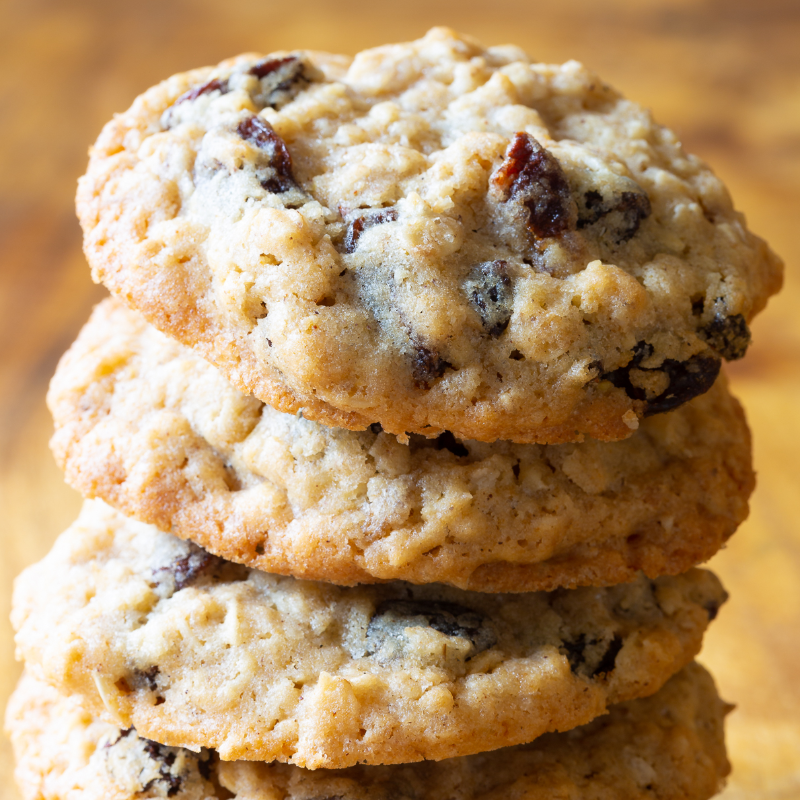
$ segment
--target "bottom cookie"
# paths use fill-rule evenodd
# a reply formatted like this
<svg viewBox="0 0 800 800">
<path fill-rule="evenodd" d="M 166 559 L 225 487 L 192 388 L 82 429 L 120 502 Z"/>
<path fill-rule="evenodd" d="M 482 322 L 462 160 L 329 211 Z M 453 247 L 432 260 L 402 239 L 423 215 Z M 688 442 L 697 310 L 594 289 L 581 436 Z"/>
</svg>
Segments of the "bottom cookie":
<svg viewBox="0 0 800 800">
<path fill-rule="evenodd" d="M 729 707 L 718 696 L 709 673 L 695 663 L 678 672 L 656 695 L 613 706 L 608 714 L 570 732 L 542 736 L 533 743 L 445 761 L 388 766 L 358 766 L 340 770 L 307 770 L 292 765 L 220 761 L 213 751 L 167 747 L 139 737 L 133 729 L 124 730 L 92 717 L 75 698 L 63 698 L 56 689 L 24 675 L 8 705 L 6 723 L 17 761 L 16 778 L 25 800 L 119 800 L 172 797 L 182 800 L 307 800 L 326 797 L 347 800 L 494 800 L 498 798 L 616 800 L 705 800 L 719 790 L 729 770 L 723 739 L 723 718 Z"/>
</svg>

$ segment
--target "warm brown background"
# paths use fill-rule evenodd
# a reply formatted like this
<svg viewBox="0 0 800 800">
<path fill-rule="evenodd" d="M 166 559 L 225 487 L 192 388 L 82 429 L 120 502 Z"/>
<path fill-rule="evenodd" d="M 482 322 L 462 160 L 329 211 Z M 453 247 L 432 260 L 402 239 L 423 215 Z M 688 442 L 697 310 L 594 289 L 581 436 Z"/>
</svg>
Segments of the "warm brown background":
<svg viewBox="0 0 800 800">
<path fill-rule="evenodd" d="M 12 578 L 21 568 L 44 555 L 56 535 L 77 513 L 80 498 L 63 484 L 45 446 L 51 430 L 43 395 L 57 359 L 104 291 L 92 285 L 80 251 L 80 233 L 71 208 L 75 182 L 85 165 L 87 147 L 113 112 L 123 110 L 139 92 L 168 74 L 216 61 L 240 51 L 308 47 L 349 53 L 385 42 L 417 37 L 433 24 L 449 24 L 492 44 L 514 41 L 543 60 L 581 59 L 633 98 L 653 108 L 658 119 L 678 131 L 688 148 L 704 156 L 727 182 L 753 229 L 768 239 L 787 262 L 787 288 L 754 327 L 755 342 L 745 362 L 730 370 L 735 390 L 744 401 L 753 428 L 759 481 L 750 519 L 713 563 L 733 596 L 710 632 L 702 659 L 714 670 L 725 696 L 739 705 L 727 726 L 735 772 L 724 798 L 800 798 L 800 288 L 800 3 L 795 0 L 568 0 L 535 4 L 532 0 L 407 0 L 403 3 L 239 0 L 140 0 L 128 3 L 99 0 L 0 0 L 0 504 L 0 706 L 18 676 L 7 617 Z M 9 748 L 0 744 L 0 800 L 14 799 Z"/>
</svg>

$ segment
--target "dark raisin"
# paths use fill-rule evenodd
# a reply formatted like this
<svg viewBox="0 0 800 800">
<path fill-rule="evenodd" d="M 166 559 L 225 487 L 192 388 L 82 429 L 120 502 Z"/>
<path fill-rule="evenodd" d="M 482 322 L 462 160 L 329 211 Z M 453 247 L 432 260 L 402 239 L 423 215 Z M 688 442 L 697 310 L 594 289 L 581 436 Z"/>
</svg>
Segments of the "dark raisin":
<svg viewBox="0 0 800 800">
<path fill-rule="evenodd" d="M 720 358 L 698 354 L 685 361 L 666 359 L 660 366 L 650 369 L 641 367 L 641 362 L 653 354 L 653 346 L 641 340 L 634 348 L 632 358 L 626 366 L 603 374 L 601 378 L 624 390 L 631 399 L 646 401 L 644 416 L 650 416 L 672 410 L 695 397 L 701 395 L 710 389 L 717 377 L 721 366 Z M 644 372 L 661 371 L 670 379 L 666 389 L 656 397 L 647 398 L 645 391 L 632 383 L 630 373 L 631 369 L 639 369 Z"/>
<path fill-rule="evenodd" d="M 135 688 L 147 687 L 150 691 L 155 691 L 158 687 L 157 680 L 160 670 L 158 666 L 155 665 L 145 670 L 135 670 L 132 674 L 132 681 Z"/>
<path fill-rule="evenodd" d="M 497 338 L 505 331 L 511 319 L 512 285 L 507 269 L 507 262 L 499 260 L 479 264 L 471 273 L 464 285 L 465 292 L 480 316 L 483 326 L 490 336 Z"/>
<path fill-rule="evenodd" d="M 257 107 L 262 108 L 268 106 L 274 108 L 278 108 L 290 101 L 306 85 L 310 82 L 308 64 L 298 56 L 288 56 L 283 58 L 268 58 L 256 63 L 248 70 L 249 74 L 258 78 L 261 83 L 260 91 L 256 93 L 253 99 Z"/>
<path fill-rule="evenodd" d="M 111 740 L 106 741 L 103 747 L 108 748 L 112 747 L 124 738 L 128 737 L 133 732 L 135 736 L 135 732 L 133 727 L 130 727 L 126 729 L 120 729 L 117 737 L 113 741 Z"/>
<path fill-rule="evenodd" d="M 283 58 L 268 58 L 258 62 L 249 69 L 247 73 L 261 79 L 273 73 L 282 67 L 289 64 L 297 64 L 299 60 L 296 56 L 290 56 Z"/>
<path fill-rule="evenodd" d="M 148 791 L 158 783 L 162 784 L 168 797 L 173 797 L 180 791 L 183 781 L 182 777 L 171 772 L 171 768 L 176 761 L 176 749 L 140 737 L 144 744 L 144 752 L 153 760 L 159 762 L 159 776 L 147 782 L 142 788 L 142 792 Z"/>
<path fill-rule="evenodd" d="M 615 664 L 616 658 L 623 645 L 623 639 L 618 635 L 614 635 L 610 642 L 605 643 L 599 639 L 590 639 L 584 634 L 580 634 L 573 640 L 564 642 L 562 648 L 565 652 L 571 671 L 575 674 L 584 674 L 593 677 L 613 671 Z"/>
<path fill-rule="evenodd" d="M 273 193 L 282 193 L 288 191 L 296 186 L 292 172 L 291 156 L 283 140 L 265 120 L 258 116 L 252 115 L 242 121 L 237 128 L 238 135 L 269 155 L 269 166 L 274 173 L 261 181 L 263 187 Z"/>
<path fill-rule="evenodd" d="M 198 549 L 173 563 L 169 569 L 174 573 L 176 591 L 179 591 L 191 584 L 200 576 L 210 570 L 216 563 L 218 559 L 205 551 Z"/>
<path fill-rule="evenodd" d="M 578 228 L 589 226 L 603 219 L 606 227 L 611 233 L 617 244 L 627 241 L 635 235 L 642 221 L 651 214 L 651 205 L 646 192 L 633 181 L 626 178 L 619 178 L 617 183 L 624 181 L 632 189 L 619 191 L 619 186 L 606 188 L 602 190 L 594 189 L 585 192 L 578 200 Z"/>
<path fill-rule="evenodd" d="M 218 91 L 223 95 L 229 91 L 228 79 L 214 79 L 202 85 L 192 88 L 183 94 L 174 102 L 173 107 L 186 102 L 194 100 L 203 95 Z"/>
<path fill-rule="evenodd" d="M 376 422 L 369 425 L 369 431 L 376 435 L 380 434 L 383 430 L 381 424 Z"/>
<path fill-rule="evenodd" d="M 669 377 L 669 386 L 660 396 L 648 401 L 644 413 L 646 417 L 672 410 L 697 396 L 701 395 L 708 391 L 714 383 L 720 371 L 721 363 L 719 358 L 698 354 L 685 361 L 666 359 L 659 369 L 663 370 Z"/>
<path fill-rule="evenodd" d="M 647 399 L 644 390 L 633 385 L 630 380 L 630 369 L 639 368 L 642 361 L 650 357 L 654 351 L 653 346 L 645 341 L 638 341 L 632 351 L 632 356 L 628 364 L 615 370 L 604 373 L 600 376 L 601 380 L 607 380 L 617 387 L 625 390 L 629 397 L 636 400 L 642 400 Z"/>
<path fill-rule="evenodd" d="M 750 331 L 743 315 L 739 314 L 728 316 L 718 313 L 712 321 L 698 331 L 699 335 L 721 356 L 727 360 L 738 360 L 744 356 L 751 340 Z"/>
<path fill-rule="evenodd" d="M 507 151 L 503 162 L 491 180 L 501 192 L 505 200 L 518 200 L 527 210 L 527 227 L 535 236 L 542 238 L 558 236 L 574 228 L 573 203 L 567 178 L 557 159 L 544 149 L 534 137 L 526 133 L 517 133 Z"/>
<path fill-rule="evenodd" d="M 437 353 L 420 344 L 416 344 L 412 368 L 412 375 L 417 388 L 429 389 L 432 381 L 441 377 L 448 368 L 452 368 L 451 364 L 445 360 Z"/>
<path fill-rule="evenodd" d="M 208 573 L 222 564 L 222 560 L 194 545 L 190 545 L 190 551 L 184 556 L 176 559 L 169 564 L 155 570 L 155 574 L 165 572 L 173 576 L 174 582 L 174 592 L 181 591 L 202 575 Z"/>
<path fill-rule="evenodd" d="M 578 227 L 580 228 L 593 223 L 600 219 L 605 212 L 604 209 L 603 196 L 596 190 L 590 190 L 584 193 L 583 200 L 584 209 L 579 207 L 578 222 Z"/>
<path fill-rule="evenodd" d="M 436 450 L 446 449 L 457 457 L 469 456 L 469 451 L 460 441 L 456 439 L 453 433 L 449 431 L 445 431 L 434 440 L 434 446 Z"/>
<path fill-rule="evenodd" d="M 612 639 L 596 667 L 592 673 L 592 677 L 612 672 L 615 666 L 616 658 L 623 646 L 623 640 L 619 635 L 615 635 Z"/>
<path fill-rule="evenodd" d="M 418 600 L 388 600 L 381 603 L 377 608 L 368 626 L 367 636 L 371 649 L 368 654 L 377 652 L 386 638 L 397 638 L 403 635 L 404 629 L 410 627 L 429 627 L 445 635 L 467 639 L 472 645 L 468 659 L 492 647 L 498 642 L 496 632 L 481 614 L 471 609 L 450 602 Z"/>
<path fill-rule="evenodd" d="M 360 237 L 364 231 L 376 225 L 396 221 L 398 217 L 396 209 L 392 208 L 380 209 L 367 210 L 355 217 L 348 225 L 342 246 L 342 251 L 347 254 L 353 253 L 357 248 Z"/>
</svg>

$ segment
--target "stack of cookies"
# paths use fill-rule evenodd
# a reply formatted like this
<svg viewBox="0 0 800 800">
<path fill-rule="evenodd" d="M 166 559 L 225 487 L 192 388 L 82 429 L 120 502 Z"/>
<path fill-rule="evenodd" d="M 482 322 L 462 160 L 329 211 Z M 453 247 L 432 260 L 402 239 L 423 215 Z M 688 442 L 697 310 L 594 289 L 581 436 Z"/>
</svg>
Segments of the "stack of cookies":
<svg viewBox="0 0 800 800">
<path fill-rule="evenodd" d="M 417 42 L 368 50 L 353 59 L 312 52 L 248 55 L 165 80 L 108 125 L 95 146 L 77 198 L 89 262 L 114 296 L 100 304 L 59 367 L 48 397 L 57 428 L 51 446 L 70 483 L 90 500 L 47 557 L 17 579 L 13 615 L 19 654 L 28 668 L 6 714 L 25 798 L 236 798 L 240 800 L 471 800 L 479 798 L 709 798 L 728 770 L 721 730 L 726 707 L 694 657 L 726 594 L 714 574 L 694 567 L 717 551 L 745 517 L 753 483 L 748 429 L 720 373 L 721 360 L 742 357 L 749 341 L 748 322 L 780 286 L 781 262 L 745 226 L 720 182 L 667 131 L 577 63 L 539 65 L 515 47 L 485 47 L 437 28 Z"/>
</svg>

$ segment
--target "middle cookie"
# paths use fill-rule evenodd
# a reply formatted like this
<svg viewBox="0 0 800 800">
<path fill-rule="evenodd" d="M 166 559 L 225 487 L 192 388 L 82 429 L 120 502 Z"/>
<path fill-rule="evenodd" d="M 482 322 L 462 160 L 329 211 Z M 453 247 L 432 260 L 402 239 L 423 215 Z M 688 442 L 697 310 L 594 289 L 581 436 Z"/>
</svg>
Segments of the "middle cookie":
<svg viewBox="0 0 800 800">
<path fill-rule="evenodd" d="M 682 572 L 714 554 L 747 515 L 747 499 L 754 485 L 748 430 L 741 409 L 720 379 L 708 393 L 670 413 L 645 419 L 637 432 L 624 441 L 552 445 L 487 444 L 443 435 L 435 439 L 413 436 L 407 446 L 379 430 L 356 432 L 330 427 L 278 411 L 236 390 L 215 368 L 189 350 L 147 325 L 140 316 L 112 299 L 100 304 L 59 367 L 48 394 L 57 429 L 51 445 L 69 483 L 88 497 L 99 497 L 130 515 L 195 542 L 221 557 L 271 572 L 348 585 L 398 579 L 419 583 L 444 582 L 470 590 L 521 592 L 589 584 L 606 585 L 632 580 L 640 569 L 651 577 Z"/>
<path fill-rule="evenodd" d="M 12 620 L 17 631 L 17 649 L 34 675 L 83 698 L 88 710 L 125 729 L 133 725 L 141 736 L 172 746 L 215 748 L 223 760 L 286 761 L 309 768 L 437 760 L 530 741 L 550 730 L 568 730 L 599 716 L 610 704 L 653 694 L 698 652 L 704 630 L 726 596 L 713 574 L 699 570 L 651 581 L 643 577 L 620 586 L 510 595 L 471 593 L 438 585 L 416 587 L 403 583 L 347 588 L 280 577 L 226 562 L 155 528 L 129 520 L 98 501 L 92 501 L 43 561 L 25 571 L 16 582 Z"/>
</svg>

